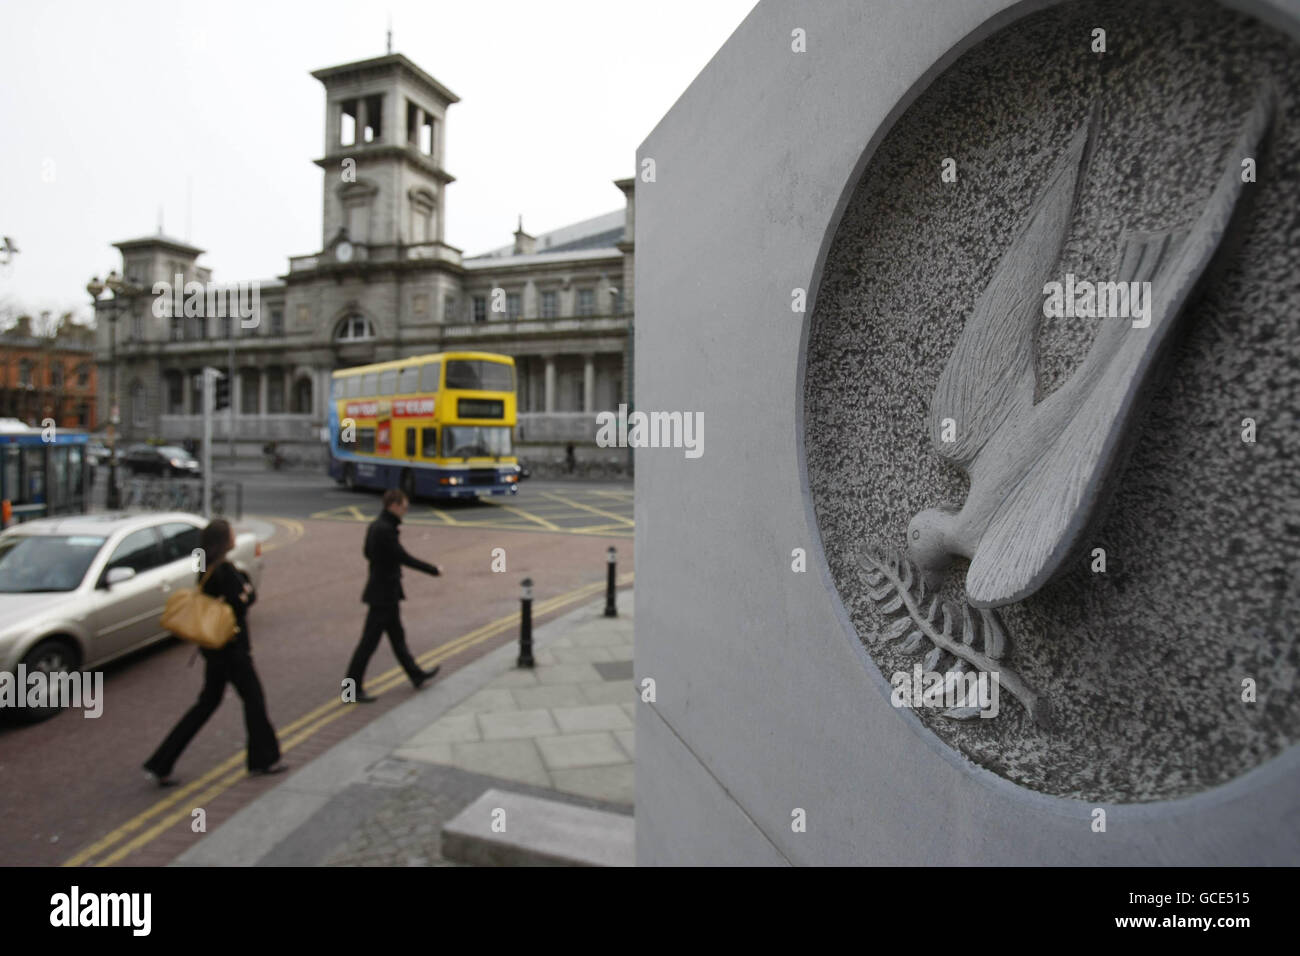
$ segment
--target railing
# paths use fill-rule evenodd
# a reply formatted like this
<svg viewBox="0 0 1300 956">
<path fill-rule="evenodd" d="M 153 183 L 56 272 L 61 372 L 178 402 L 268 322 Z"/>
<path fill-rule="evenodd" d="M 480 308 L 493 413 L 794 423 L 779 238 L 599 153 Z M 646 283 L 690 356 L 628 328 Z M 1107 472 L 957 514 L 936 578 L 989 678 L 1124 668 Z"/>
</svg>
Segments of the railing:
<svg viewBox="0 0 1300 956">
<path fill-rule="evenodd" d="M 123 510 L 176 511 L 202 514 L 203 494 L 202 480 L 193 479 L 146 478 L 134 477 L 121 484 L 120 500 Z M 212 516 L 242 518 L 242 483 L 234 481 L 218 481 L 213 484 L 211 496 Z M 227 510 L 233 504 L 233 515 Z"/>
<path fill-rule="evenodd" d="M 589 443 L 594 442 L 599 428 L 596 419 L 597 412 L 521 412 L 517 414 L 516 437 L 519 442 L 534 443 L 576 442 Z"/>
</svg>

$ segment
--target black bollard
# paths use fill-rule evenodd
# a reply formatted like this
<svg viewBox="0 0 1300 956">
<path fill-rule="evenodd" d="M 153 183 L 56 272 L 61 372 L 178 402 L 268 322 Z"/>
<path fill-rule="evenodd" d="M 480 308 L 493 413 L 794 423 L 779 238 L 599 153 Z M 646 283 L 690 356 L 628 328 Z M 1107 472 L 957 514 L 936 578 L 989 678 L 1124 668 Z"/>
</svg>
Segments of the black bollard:
<svg viewBox="0 0 1300 956">
<path fill-rule="evenodd" d="M 535 664 L 532 652 L 532 623 L 531 618 L 532 596 L 532 583 L 531 578 L 526 578 L 522 581 L 521 602 L 520 651 L 517 663 L 517 668 L 533 668 Z"/>
<path fill-rule="evenodd" d="M 607 551 L 607 576 L 606 605 L 604 611 L 604 617 L 617 617 L 617 610 L 615 600 L 616 552 L 614 547 L 610 546 Z"/>
</svg>

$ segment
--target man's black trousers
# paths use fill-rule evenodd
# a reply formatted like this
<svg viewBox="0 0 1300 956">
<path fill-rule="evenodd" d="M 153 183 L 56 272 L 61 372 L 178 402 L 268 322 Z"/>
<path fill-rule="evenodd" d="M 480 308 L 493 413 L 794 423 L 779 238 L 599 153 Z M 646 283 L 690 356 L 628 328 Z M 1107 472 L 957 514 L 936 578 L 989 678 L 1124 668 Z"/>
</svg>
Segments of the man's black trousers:
<svg viewBox="0 0 1300 956">
<path fill-rule="evenodd" d="M 382 604 L 369 607 L 361 639 L 352 657 L 346 676 L 354 681 L 358 693 L 363 690 L 364 674 L 370 658 L 377 647 L 382 635 L 387 633 L 395 656 L 413 684 L 418 684 L 424 673 L 408 650 L 397 604 Z"/>
</svg>

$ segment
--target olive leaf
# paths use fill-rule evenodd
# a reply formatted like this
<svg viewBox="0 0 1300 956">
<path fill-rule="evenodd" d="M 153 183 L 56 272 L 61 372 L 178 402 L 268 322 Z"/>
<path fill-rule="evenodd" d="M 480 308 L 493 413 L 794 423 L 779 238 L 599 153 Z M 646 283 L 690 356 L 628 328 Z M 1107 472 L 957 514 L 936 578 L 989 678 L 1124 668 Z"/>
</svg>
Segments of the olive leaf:
<svg viewBox="0 0 1300 956">
<path fill-rule="evenodd" d="M 924 576 L 904 557 L 892 550 L 882 559 L 864 550 L 858 552 L 857 561 L 867 585 L 867 595 L 884 616 L 903 611 L 902 616 L 892 620 L 874 637 L 887 642 L 903 639 L 899 647 L 904 654 L 918 653 L 928 644 L 923 663 L 925 671 L 935 671 L 946 654 L 955 658 L 947 673 L 960 674 L 971 668 L 993 674 L 1024 706 L 1034 720 L 1043 726 L 1051 726 L 1047 702 L 1002 661 L 1009 647 L 1009 639 L 996 611 L 984 608 L 973 609 L 964 600 L 957 604 L 932 596 L 928 608 L 921 610 L 925 594 Z M 980 708 L 970 706 L 964 699 L 943 713 L 945 717 L 964 721 L 981 712 Z"/>
</svg>

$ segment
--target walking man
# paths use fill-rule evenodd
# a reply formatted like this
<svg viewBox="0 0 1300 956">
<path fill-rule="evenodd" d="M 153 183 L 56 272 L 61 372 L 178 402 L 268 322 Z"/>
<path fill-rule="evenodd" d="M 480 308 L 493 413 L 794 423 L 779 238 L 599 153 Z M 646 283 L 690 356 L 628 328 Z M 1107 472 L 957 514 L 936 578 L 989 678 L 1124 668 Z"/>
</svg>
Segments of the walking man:
<svg viewBox="0 0 1300 956">
<path fill-rule="evenodd" d="M 434 677 L 441 668 L 437 666 L 427 673 L 420 668 L 408 650 L 399 612 L 399 601 L 406 599 L 401 583 L 401 566 L 405 565 L 434 576 L 441 574 L 439 568 L 413 557 L 402 548 L 398 539 L 398 527 L 410 504 L 400 489 L 389 489 L 383 496 L 383 510 L 367 530 L 364 553 L 369 562 L 369 574 L 362 599 L 369 607 L 361 639 L 351 659 L 346 676 L 353 681 L 356 702 L 373 702 L 376 698 L 363 692 L 364 673 L 383 633 L 388 635 L 394 654 L 417 690 Z"/>
</svg>

